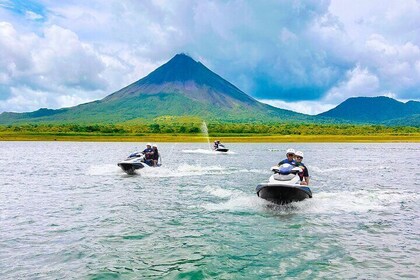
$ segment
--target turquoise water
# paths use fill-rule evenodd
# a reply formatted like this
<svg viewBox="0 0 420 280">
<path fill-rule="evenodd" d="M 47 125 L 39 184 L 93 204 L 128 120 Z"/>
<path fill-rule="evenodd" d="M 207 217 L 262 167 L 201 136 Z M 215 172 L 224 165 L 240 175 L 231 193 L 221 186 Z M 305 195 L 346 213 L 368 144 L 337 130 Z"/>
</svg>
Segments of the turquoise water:
<svg viewBox="0 0 420 280">
<path fill-rule="evenodd" d="M 143 143 L 0 142 L 0 279 L 279 279 L 289 277 L 300 279 L 387 279 L 418 278 L 420 267 L 418 255 L 420 250 L 419 197 L 418 193 L 420 146 L 416 144 L 229 144 L 232 154 L 216 155 L 207 150 L 208 144 L 160 144 L 163 167 L 144 170 L 137 176 L 126 175 L 115 164 L 137 148 L 143 148 Z M 268 180 L 271 166 L 284 157 L 284 150 L 290 147 L 303 150 L 305 154 L 304 162 L 309 167 L 313 198 L 286 206 L 275 206 L 257 197 L 254 190 L 258 183 Z"/>
</svg>

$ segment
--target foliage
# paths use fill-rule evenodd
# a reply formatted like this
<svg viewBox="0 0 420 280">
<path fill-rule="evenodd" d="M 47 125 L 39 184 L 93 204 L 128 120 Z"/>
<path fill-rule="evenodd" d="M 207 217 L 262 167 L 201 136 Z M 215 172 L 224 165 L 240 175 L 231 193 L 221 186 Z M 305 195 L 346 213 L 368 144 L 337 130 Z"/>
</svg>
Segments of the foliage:
<svg viewBox="0 0 420 280">
<path fill-rule="evenodd" d="M 283 123 L 220 123 L 214 122 L 207 125 L 210 136 L 235 135 L 338 135 L 368 135 L 389 134 L 393 135 L 416 134 L 420 133 L 420 128 L 416 127 L 403 126 L 393 127 L 378 125 L 331 124 Z M 129 135 L 154 134 L 202 134 L 201 127 L 201 122 L 196 121 L 190 122 L 188 118 L 170 119 L 164 119 L 160 118 L 151 123 L 141 122 L 135 124 L 131 123 L 113 124 L 29 124 L 0 126 L 0 132 L 9 133 L 32 133 L 65 134 L 77 134 L 79 133 L 97 135 Z"/>
</svg>

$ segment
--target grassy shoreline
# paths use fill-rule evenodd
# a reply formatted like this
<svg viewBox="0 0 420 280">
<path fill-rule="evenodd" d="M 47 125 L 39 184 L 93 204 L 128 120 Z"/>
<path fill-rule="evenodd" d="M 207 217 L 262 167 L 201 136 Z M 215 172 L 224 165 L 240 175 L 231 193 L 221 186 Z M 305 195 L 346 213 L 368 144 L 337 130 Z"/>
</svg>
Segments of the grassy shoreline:
<svg viewBox="0 0 420 280">
<path fill-rule="evenodd" d="M 370 135 L 260 135 L 256 134 L 216 135 L 210 135 L 210 140 L 218 139 L 223 142 L 236 143 L 241 143 L 250 142 L 261 143 L 265 142 L 270 143 L 281 142 L 339 142 L 374 143 L 378 142 L 389 143 L 420 142 L 420 134 L 395 135 L 386 134 Z M 65 134 L 61 133 L 55 134 L 12 133 L 0 133 L 0 141 L 63 141 L 86 142 L 206 142 L 208 139 L 201 135 L 181 134 L 153 134 L 131 135 L 82 134 Z"/>
</svg>

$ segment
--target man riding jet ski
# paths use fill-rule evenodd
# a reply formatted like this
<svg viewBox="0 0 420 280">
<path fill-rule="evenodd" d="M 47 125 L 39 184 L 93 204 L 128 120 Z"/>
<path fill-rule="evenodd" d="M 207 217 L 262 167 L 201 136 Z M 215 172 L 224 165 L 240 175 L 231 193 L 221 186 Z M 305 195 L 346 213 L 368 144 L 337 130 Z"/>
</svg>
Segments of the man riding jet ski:
<svg viewBox="0 0 420 280">
<path fill-rule="evenodd" d="M 227 152 L 230 150 L 228 149 L 224 146 L 224 145 L 220 143 L 220 140 L 215 140 L 213 146 L 213 150 L 219 152 Z"/>
<path fill-rule="evenodd" d="M 307 198 L 312 198 L 312 193 L 310 189 L 307 185 L 309 181 L 307 174 L 307 169 L 305 170 L 306 166 L 296 166 L 289 163 L 284 163 L 279 166 L 273 166 L 271 169 L 274 173 L 269 179 L 268 183 L 262 183 L 257 186 L 256 191 L 258 196 L 269 201 L 279 204 L 285 204 L 306 199 Z M 303 152 L 295 152 L 298 154 L 303 158 Z M 301 181 L 304 177 L 306 181 Z"/>
<path fill-rule="evenodd" d="M 157 149 L 156 145 L 151 146 L 151 144 L 146 144 L 147 148 L 141 152 L 132 153 L 126 159 L 122 161 L 117 164 L 123 171 L 130 175 L 134 175 L 136 170 L 144 168 L 146 165 L 152 167 L 157 167 L 162 164 L 158 164 L 158 159 L 160 156 Z"/>
</svg>

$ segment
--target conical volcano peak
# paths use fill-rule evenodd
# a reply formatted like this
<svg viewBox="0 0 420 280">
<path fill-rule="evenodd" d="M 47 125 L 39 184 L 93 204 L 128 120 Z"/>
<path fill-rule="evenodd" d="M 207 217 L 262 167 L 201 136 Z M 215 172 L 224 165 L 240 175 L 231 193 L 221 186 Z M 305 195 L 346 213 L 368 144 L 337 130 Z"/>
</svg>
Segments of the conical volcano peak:
<svg viewBox="0 0 420 280">
<path fill-rule="evenodd" d="M 212 72 L 202 64 L 196 61 L 189 56 L 183 53 L 181 53 L 176 55 L 170 60 L 166 63 L 151 73 L 143 79 L 138 81 L 140 83 L 157 84 L 161 84 L 171 82 L 180 82 L 193 81 L 202 84 L 209 82 L 209 79 L 215 74 Z"/>
<path fill-rule="evenodd" d="M 118 98 L 124 98 L 128 96 L 135 96 L 147 94 L 154 94 L 167 93 L 171 94 L 176 93 L 215 104 L 233 104 L 236 102 L 240 102 L 248 104 L 256 104 L 257 101 L 252 98 L 218 75 L 210 70 L 201 63 L 196 61 L 192 58 L 184 53 L 176 54 L 171 60 L 170 60 L 145 77 L 115 93 L 105 98 L 107 100 Z M 234 101 L 230 102 L 222 101 L 223 97 Z"/>
<path fill-rule="evenodd" d="M 180 54 L 176 54 L 172 59 L 167 62 L 170 63 L 180 63 L 185 64 L 192 63 L 192 64 L 199 63 L 193 59 L 193 58 L 188 55 L 184 53 L 178 53 Z"/>
</svg>

